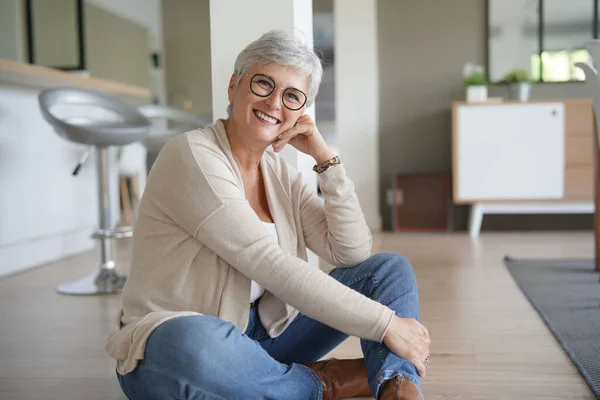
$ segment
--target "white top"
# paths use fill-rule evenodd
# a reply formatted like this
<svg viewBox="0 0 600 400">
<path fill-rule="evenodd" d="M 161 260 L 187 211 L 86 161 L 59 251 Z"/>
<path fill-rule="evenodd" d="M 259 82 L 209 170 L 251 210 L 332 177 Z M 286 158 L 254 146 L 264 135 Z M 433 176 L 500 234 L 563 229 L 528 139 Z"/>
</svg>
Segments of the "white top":
<svg viewBox="0 0 600 400">
<path fill-rule="evenodd" d="M 253 280 L 251 283 L 251 289 L 250 302 L 252 302 L 259 298 L 265 291 L 263 287 Z M 263 226 L 264 225 L 267 232 L 271 234 L 274 238 L 277 243 L 278 241 L 278 236 L 275 224 L 271 223 L 263 222 Z"/>
</svg>

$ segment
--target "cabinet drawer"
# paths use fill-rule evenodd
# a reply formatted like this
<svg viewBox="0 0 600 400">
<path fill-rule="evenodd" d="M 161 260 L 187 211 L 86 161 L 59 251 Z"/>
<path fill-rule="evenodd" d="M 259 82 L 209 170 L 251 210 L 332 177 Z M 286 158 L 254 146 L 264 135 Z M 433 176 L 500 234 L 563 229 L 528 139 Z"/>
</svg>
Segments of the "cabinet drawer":
<svg viewBox="0 0 600 400">
<path fill-rule="evenodd" d="M 594 175 L 593 167 L 573 167 L 565 169 L 565 193 L 564 200 L 593 200 L 594 181 L 593 183 Z"/>
<path fill-rule="evenodd" d="M 574 166 L 574 167 L 581 166 L 593 166 L 593 136 L 571 136 L 565 138 L 565 163 L 567 168 Z"/>
</svg>

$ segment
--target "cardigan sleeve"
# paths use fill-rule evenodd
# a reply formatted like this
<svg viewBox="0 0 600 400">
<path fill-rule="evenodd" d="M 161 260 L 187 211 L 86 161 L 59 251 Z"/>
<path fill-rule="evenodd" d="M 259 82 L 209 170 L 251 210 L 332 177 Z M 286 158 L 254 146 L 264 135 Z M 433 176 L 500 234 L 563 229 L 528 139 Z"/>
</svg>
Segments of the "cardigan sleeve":
<svg viewBox="0 0 600 400">
<path fill-rule="evenodd" d="M 262 223 L 250 206 L 230 164 L 223 153 L 217 148 L 187 135 L 184 139 L 171 141 L 164 147 L 159 156 L 160 167 L 152 170 L 153 190 L 150 196 L 169 219 L 250 279 L 257 282 L 283 301 L 307 315 L 347 334 L 374 341 L 381 342 L 394 313 L 391 309 L 347 287 L 305 261 L 283 251 L 271 236 L 266 232 Z"/>
<path fill-rule="evenodd" d="M 308 248 L 328 263 L 336 267 L 350 267 L 362 263 L 371 255 L 372 243 L 372 237 L 354 189 L 354 185 L 347 175 L 343 164 L 335 166 L 320 174 L 322 198 L 304 182 L 301 175 L 290 168 L 290 173 L 296 175 L 293 179 L 295 186 L 300 188 L 299 207 L 303 234 Z"/>
</svg>

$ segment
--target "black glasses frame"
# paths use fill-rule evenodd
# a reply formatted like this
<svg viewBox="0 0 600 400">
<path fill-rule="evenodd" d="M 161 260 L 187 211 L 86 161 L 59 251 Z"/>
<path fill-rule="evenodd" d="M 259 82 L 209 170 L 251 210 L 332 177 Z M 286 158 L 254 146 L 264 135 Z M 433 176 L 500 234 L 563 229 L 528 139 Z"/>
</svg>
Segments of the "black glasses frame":
<svg viewBox="0 0 600 400">
<path fill-rule="evenodd" d="M 273 93 L 277 87 L 275 82 L 272 78 L 268 76 L 263 74 L 258 73 L 253 75 L 252 75 L 249 83 L 251 91 L 256 95 L 263 98 L 269 97 Z M 285 88 L 282 93 L 282 104 L 287 108 L 293 111 L 300 110 L 307 102 L 307 95 L 299 89 L 295 88 Z M 252 87 L 252 83 L 257 76 L 263 77 L 274 83 L 273 84 L 273 88 L 268 94 L 264 95 L 259 94 L 254 91 Z M 300 107 L 296 108 L 289 107 L 286 103 L 284 99 L 285 93 L 289 90 L 293 90 L 302 93 L 304 96 L 304 101 Z"/>
</svg>

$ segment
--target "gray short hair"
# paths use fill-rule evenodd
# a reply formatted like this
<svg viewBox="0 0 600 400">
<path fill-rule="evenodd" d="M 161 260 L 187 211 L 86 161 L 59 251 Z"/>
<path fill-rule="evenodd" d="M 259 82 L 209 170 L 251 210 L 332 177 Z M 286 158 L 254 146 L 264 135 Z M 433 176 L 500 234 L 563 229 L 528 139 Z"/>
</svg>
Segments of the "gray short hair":
<svg viewBox="0 0 600 400">
<path fill-rule="evenodd" d="M 291 33 L 281 30 L 273 30 L 264 34 L 258 39 L 251 43 L 239 53 L 234 66 L 235 84 L 237 86 L 245 73 L 251 66 L 259 64 L 276 63 L 287 66 L 291 66 L 309 78 L 309 89 L 307 95 L 307 107 L 311 106 L 317 96 L 323 73 L 323 67 L 319 58 L 313 50 L 305 43 Z M 232 110 L 232 104 L 230 103 L 227 109 L 228 116 L 231 116 Z"/>
</svg>

